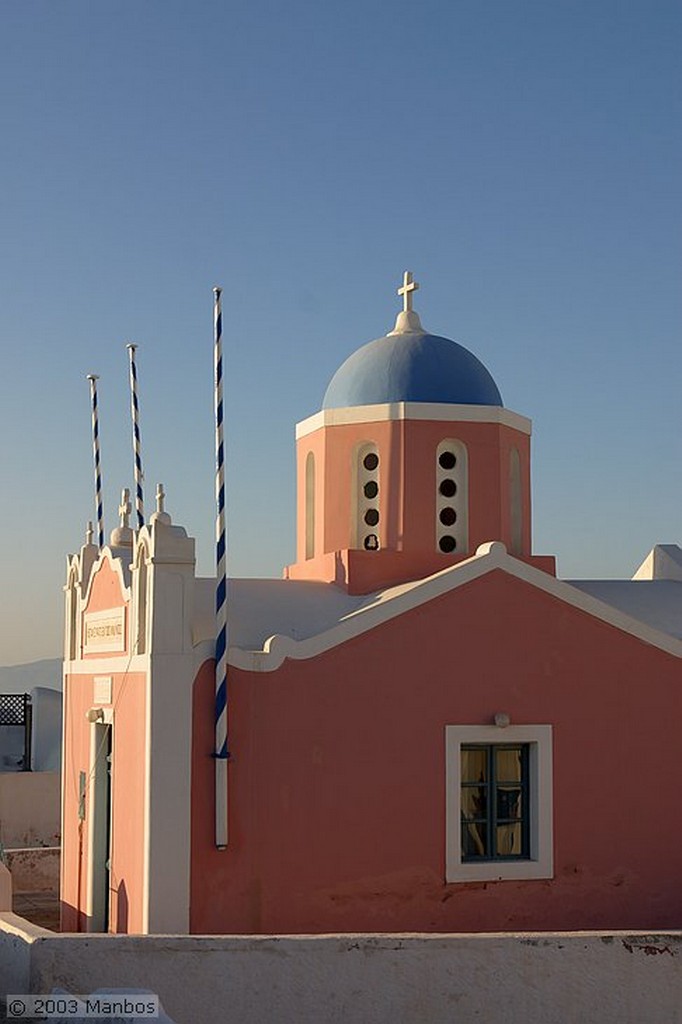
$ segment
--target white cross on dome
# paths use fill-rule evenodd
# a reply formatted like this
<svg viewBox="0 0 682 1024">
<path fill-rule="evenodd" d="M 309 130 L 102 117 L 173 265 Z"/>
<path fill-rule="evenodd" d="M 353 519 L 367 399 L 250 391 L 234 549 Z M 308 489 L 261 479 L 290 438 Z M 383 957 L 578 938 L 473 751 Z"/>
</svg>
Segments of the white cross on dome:
<svg viewBox="0 0 682 1024">
<path fill-rule="evenodd" d="M 411 312 L 413 308 L 413 293 L 421 286 L 414 280 L 412 272 L 405 270 L 403 278 L 403 285 L 397 290 L 397 294 L 403 296 L 403 312 Z"/>
</svg>

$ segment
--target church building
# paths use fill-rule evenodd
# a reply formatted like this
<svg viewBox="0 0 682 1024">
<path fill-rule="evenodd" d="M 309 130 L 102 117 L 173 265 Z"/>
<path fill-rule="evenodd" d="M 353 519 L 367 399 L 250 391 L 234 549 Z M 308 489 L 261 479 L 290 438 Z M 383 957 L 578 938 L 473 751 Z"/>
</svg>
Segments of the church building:
<svg viewBox="0 0 682 1024">
<path fill-rule="evenodd" d="M 656 545 L 632 580 L 560 581 L 553 556 L 532 551 L 530 420 L 504 406 L 495 379 L 470 350 L 424 329 L 412 305 L 417 284 L 406 272 L 394 329 L 352 353 L 329 382 L 320 411 L 297 425 L 297 557 L 279 579 L 229 579 L 227 844 L 215 845 L 215 580 L 196 577 L 194 541 L 167 513 L 162 487 L 150 522 L 133 531 L 124 497 L 120 524 L 102 549 L 89 537 L 67 564 L 64 680 L 62 930 L 146 933 L 243 933 L 428 932 L 679 928 L 682 917 L 682 827 L 674 813 L 682 779 L 678 750 L 682 707 L 682 550 L 675 544 Z"/>
</svg>

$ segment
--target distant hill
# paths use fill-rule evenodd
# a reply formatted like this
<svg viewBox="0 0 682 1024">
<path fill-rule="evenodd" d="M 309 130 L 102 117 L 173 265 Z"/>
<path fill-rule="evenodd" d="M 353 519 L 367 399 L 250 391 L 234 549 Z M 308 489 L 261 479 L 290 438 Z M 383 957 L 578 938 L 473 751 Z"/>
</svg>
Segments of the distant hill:
<svg viewBox="0 0 682 1024">
<path fill-rule="evenodd" d="M 0 667 L 0 693 L 20 693 L 27 692 L 37 686 L 47 687 L 58 690 L 62 690 L 62 663 L 60 659 L 46 659 L 22 665 Z"/>
</svg>

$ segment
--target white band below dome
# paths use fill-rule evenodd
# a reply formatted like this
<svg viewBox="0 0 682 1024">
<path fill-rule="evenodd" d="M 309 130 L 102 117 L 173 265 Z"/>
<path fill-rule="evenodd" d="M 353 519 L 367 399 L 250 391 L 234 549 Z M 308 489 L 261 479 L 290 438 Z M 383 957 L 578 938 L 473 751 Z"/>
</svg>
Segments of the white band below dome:
<svg viewBox="0 0 682 1024">
<path fill-rule="evenodd" d="M 408 402 L 358 406 L 323 410 L 296 424 L 296 436 L 297 440 L 321 428 L 356 423 L 365 423 L 395 420 L 406 420 L 491 423 L 508 426 L 528 435 L 532 434 L 532 421 L 522 415 L 500 406 Z"/>
</svg>

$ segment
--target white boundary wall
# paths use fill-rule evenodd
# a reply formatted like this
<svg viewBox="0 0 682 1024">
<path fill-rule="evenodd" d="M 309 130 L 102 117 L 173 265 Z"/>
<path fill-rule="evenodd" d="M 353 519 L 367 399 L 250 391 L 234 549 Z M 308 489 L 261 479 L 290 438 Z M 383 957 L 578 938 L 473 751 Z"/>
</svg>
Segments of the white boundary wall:
<svg viewBox="0 0 682 1024">
<path fill-rule="evenodd" d="M 479 1021 L 489 1024 L 672 1024 L 682 1021 L 682 932 L 649 934 L 609 933 L 439 935 L 227 936 L 153 936 L 57 935 L 33 926 L 13 915 L 0 913 L 0 992 L 49 992 L 55 985 L 77 994 L 105 988 L 142 988 L 158 994 L 169 1017 L 181 1024 L 455 1024 Z"/>
</svg>

